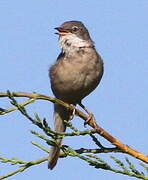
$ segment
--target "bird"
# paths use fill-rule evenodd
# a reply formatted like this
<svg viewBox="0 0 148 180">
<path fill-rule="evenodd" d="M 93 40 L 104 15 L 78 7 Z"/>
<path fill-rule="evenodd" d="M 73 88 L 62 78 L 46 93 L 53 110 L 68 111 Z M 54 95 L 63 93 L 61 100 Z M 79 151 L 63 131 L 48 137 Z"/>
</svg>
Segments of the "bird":
<svg viewBox="0 0 148 180">
<path fill-rule="evenodd" d="M 103 75 L 104 70 L 104 66 L 103 61 L 101 57 L 97 51 L 96 51 L 94 42 L 93 42 L 87 29 L 84 24 L 80 21 L 73 20 L 71 21 L 67 21 L 62 24 L 58 27 L 54 28 L 58 31 L 56 33 L 59 37 L 58 41 L 61 48 L 61 52 L 57 58 L 54 64 L 50 66 L 49 71 L 49 75 L 51 87 L 53 93 L 55 97 L 67 103 L 74 105 L 79 105 L 83 108 L 88 112 L 84 105 L 82 103 L 82 99 L 91 93 L 98 85 Z M 68 121 L 71 116 L 71 111 L 60 105 L 55 103 L 54 106 L 54 131 L 59 132 L 65 132 L 66 128 L 65 123 L 64 125 L 64 120 Z M 59 157 L 60 151 L 60 147 L 62 144 L 62 138 L 56 140 L 57 146 L 53 146 L 50 151 L 49 154 L 48 164 L 48 168 L 52 170 L 56 165 Z"/>
</svg>

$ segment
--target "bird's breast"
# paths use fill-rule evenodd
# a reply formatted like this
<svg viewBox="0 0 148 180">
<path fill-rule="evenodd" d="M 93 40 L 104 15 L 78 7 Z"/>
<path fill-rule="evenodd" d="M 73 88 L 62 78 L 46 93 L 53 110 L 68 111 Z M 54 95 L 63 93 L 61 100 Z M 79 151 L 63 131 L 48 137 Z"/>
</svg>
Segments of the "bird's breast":
<svg viewBox="0 0 148 180">
<path fill-rule="evenodd" d="M 56 64 L 51 67 L 50 75 L 51 77 L 51 84 L 53 92 L 55 95 L 57 97 L 68 102 L 73 100 L 74 99 L 77 101 L 83 98 L 89 94 L 98 84 L 100 80 L 99 76 L 100 76 L 102 70 L 100 61 L 99 56 L 95 53 L 97 52 L 90 52 L 84 53 L 83 51 L 83 54 L 77 54 L 76 56 L 64 58 L 66 57 L 64 57 L 58 60 Z"/>
</svg>

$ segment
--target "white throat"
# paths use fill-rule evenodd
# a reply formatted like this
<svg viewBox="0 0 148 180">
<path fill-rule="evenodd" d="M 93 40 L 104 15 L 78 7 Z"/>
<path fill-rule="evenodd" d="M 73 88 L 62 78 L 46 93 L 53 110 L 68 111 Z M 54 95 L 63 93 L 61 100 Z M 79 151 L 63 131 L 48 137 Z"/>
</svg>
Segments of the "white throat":
<svg viewBox="0 0 148 180">
<path fill-rule="evenodd" d="M 65 53 L 72 55 L 74 52 L 79 50 L 79 48 L 86 47 L 91 47 L 93 46 L 93 42 L 91 41 L 87 41 L 82 39 L 78 37 L 74 34 L 68 34 L 64 36 L 60 36 L 59 38 L 59 42 L 60 46 Z"/>
</svg>

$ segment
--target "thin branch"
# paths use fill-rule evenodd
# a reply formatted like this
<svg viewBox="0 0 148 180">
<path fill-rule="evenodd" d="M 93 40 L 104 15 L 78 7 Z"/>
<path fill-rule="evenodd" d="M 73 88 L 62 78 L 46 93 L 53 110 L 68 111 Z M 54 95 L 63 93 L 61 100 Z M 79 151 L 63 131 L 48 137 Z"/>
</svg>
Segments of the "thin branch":
<svg viewBox="0 0 148 180">
<path fill-rule="evenodd" d="M 85 161 L 86 162 L 90 165 L 93 166 L 98 169 L 100 168 L 105 170 L 109 170 L 113 172 L 118 173 L 125 175 L 132 176 L 130 177 L 135 177 L 141 179 L 148 180 L 148 176 L 147 178 L 143 173 L 138 173 L 138 174 L 125 167 L 123 164 L 122 168 L 121 166 L 118 167 L 121 167 L 121 169 L 117 169 L 113 168 L 106 162 L 102 159 L 97 156 L 96 156 L 92 154 L 88 154 L 87 157 L 82 155 L 81 155 L 74 150 L 69 147 L 67 148 L 66 148 L 64 152 L 65 152 L 65 154 L 76 157 L 80 158 L 80 159 Z M 115 163 L 117 163 L 117 159 L 115 159 Z M 91 158 L 88 158 L 89 157 Z"/>
<path fill-rule="evenodd" d="M 75 151 L 80 154 L 91 153 L 95 154 L 102 153 L 114 153 L 121 152 L 119 149 L 115 148 L 110 148 L 96 149 L 81 148 L 80 149 L 76 149 Z M 31 142 L 32 144 L 42 150 L 48 153 L 49 153 L 49 149 L 44 147 L 44 146 L 41 145 L 36 142 L 32 141 Z M 60 156 L 59 157 L 61 158 L 66 157 L 65 153 L 61 152 L 60 151 Z M 69 146 L 63 145 L 64 148 L 66 146 L 67 147 Z"/>
<path fill-rule="evenodd" d="M 0 115 L 5 115 L 3 114 L 9 113 L 18 109 L 16 106 L 6 109 L 4 109 L 0 108 Z M 21 103 L 18 104 L 21 106 L 25 106 L 29 104 L 34 102 L 35 100 L 31 98 L 32 99 L 29 99 L 25 101 L 24 101 Z"/>
<path fill-rule="evenodd" d="M 25 162 L 25 165 L 20 166 L 19 168 L 6 174 L 2 176 L 0 176 L 0 180 L 7 178 L 11 176 L 20 172 L 22 172 L 31 166 L 36 165 L 48 160 L 48 157 L 44 157 L 36 160 L 30 161 L 29 160 L 26 164 Z M 20 160 L 18 162 L 20 165 Z M 11 158 L 10 161 L 11 163 Z M 16 163 L 17 165 L 17 160 Z M 13 162 L 13 159 L 12 160 Z"/>
<path fill-rule="evenodd" d="M 51 97 L 46 96 L 42 94 L 34 93 L 16 92 L 11 92 L 11 95 L 15 97 L 24 97 L 31 98 L 36 100 L 41 99 L 39 100 L 44 100 L 51 101 L 51 102 L 59 104 L 72 111 L 76 110 L 75 111 L 76 115 L 77 115 L 83 119 L 86 123 L 96 130 L 98 134 L 99 134 L 114 145 L 124 153 L 128 154 L 146 163 L 148 163 L 148 156 L 145 155 L 133 149 L 127 145 L 124 144 L 116 138 L 111 135 L 96 123 L 96 121 L 93 117 L 92 119 L 88 121 L 88 119 L 89 117 L 81 111 L 77 109 L 77 108 L 66 103 L 58 99 Z M 0 93 L 0 97 L 8 97 L 8 93 Z"/>
</svg>

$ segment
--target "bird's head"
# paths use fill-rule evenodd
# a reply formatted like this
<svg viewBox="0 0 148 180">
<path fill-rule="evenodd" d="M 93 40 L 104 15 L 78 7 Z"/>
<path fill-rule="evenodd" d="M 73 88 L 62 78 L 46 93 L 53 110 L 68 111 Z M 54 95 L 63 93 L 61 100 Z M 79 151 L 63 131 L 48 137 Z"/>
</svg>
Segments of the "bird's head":
<svg viewBox="0 0 148 180">
<path fill-rule="evenodd" d="M 78 21 L 69 21 L 65 22 L 61 25 L 60 26 L 55 28 L 58 32 L 55 33 L 59 35 L 59 42 L 61 47 L 65 52 L 67 51 L 71 51 L 75 49 L 75 48 L 84 47 L 91 47 L 93 46 L 93 42 L 90 37 L 89 33 L 87 29 L 82 22 Z"/>
<path fill-rule="evenodd" d="M 74 35 L 84 40 L 89 40 L 90 38 L 88 30 L 86 28 L 82 22 L 78 21 L 68 21 L 66 22 L 65 22 L 61 25 L 60 26 L 55 28 L 58 32 L 55 34 L 58 34 L 60 36 L 64 36 L 73 34 Z"/>
</svg>

